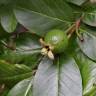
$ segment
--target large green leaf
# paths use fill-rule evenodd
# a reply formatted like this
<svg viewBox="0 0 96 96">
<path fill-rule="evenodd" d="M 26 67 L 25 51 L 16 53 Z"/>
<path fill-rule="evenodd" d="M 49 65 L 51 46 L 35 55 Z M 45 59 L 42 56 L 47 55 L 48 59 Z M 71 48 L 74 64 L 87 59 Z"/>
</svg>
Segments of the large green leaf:
<svg viewBox="0 0 96 96">
<path fill-rule="evenodd" d="M 86 32 L 84 33 L 83 34 L 84 41 L 83 42 L 78 39 L 77 41 L 81 49 L 84 53 L 86 55 L 93 60 L 95 60 L 96 62 L 96 37 L 93 35 L 87 32 L 85 31 L 87 30 L 83 30 Z"/>
<path fill-rule="evenodd" d="M 82 52 L 78 52 L 76 56 L 75 55 L 75 59 L 80 69 L 81 75 L 82 77 L 83 91 L 84 96 L 95 96 L 96 94 L 96 84 L 95 86 L 96 82 L 96 63 L 88 59 L 90 58 L 86 57 L 83 53 L 82 55 Z M 95 93 L 95 95 L 91 95 L 94 94 Z"/>
<path fill-rule="evenodd" d="M 27 5 L 29 6 L 25 5 L 28 6 L 25 8 L 30 10 L 29 11 L 21 8 L 21 9 L 19 8 L 14 11 L 16 17 L 19 23 L 20 23 L 29 29 L 30 31 L 35 32 L 40 35 L 43 35 L 44 37 L 44 32 L 45 34 L 47 30 L 48 31 L 54 28 L 56 29 L 56 28 L 60 29 L 58 28 L 62 29 L 61 28 L 63 29 L 67 27 L 65 26 L 68 26 L 69 23 L 73 21 L 73 15 L 72 11 L 73 12 L 69 5 L 67 3 L 66 4 L 64 0 L 58 0 L 60 1 L 56 0 L 34 0 L 36 1 L 31 0 L 30 4 Z"/>
<path fill-rule="evenodd" d="M 0 58 L 5 60 L 11 63 L 22 63 L 32 67 L 33 68 L 36 64 L 37 63 L 38 63 L 41 57 L 40 53 L 41 47 L 39 40 L 41 38 L 37 36 L 37 35 L 29 33 L 20 33 L 22 34 L 18 35 L 15 41 L 13 41 L 13 46 L 16 45 L 16 50 L 12 50 L 6 49 L 5 50 L 3 54 L 1 54 Z"/>
<path fill-rule="evenodd" d="M 38 13 L 42 15 L 46 15 L 46 16 L 55 18 L 56 20 L 56 18 L 62 20 L 63 21 L 67 20 L 68 21 L 72 20 L 71 21 L 73 20 L 73 16 L 72 9 L 64 0 L 34 0 L 36 1 L 31 0 L 30 4 L 28 3 L 25 7 L 27 6 L 27 10 L 29 8 L 33 13 L 34 15 L 34 12 Z"/>
<path fill-rule="evenodd" d="M 32 85 L 33 81 L 30 77 L 29 79 L 26 79 L 22 81 L 17 84 L 9 91 L 8 95 L 5 96 L 32 96 Z"/>
<path fill-rule="evenodd" d="M 2 60 L 0 60 L 0 83 L 4 83 L 9 86 L 13 85 L 19 81 L 29 77 L 32 76 L 32 72 L 31 68 L 28 67 L 24 65 L 19 65 L 17 64 L 13 65 L 15 64 L 10 64 Z"/>
<path fill-rule="evenodd" d="M 50 30 L 55 28 L 56 30 L 56 28 L 61 29 L 66 29 L 66 27 L 67 27 L 69 23 L 67 21 L 67 24 L 64 23 L 66 22 L 58 18 L 47 16 L 45 13 L 45 15 L 41 13 L 36 12 L 23 9 L 19 8 L 20 9 L 17 9 L 14 11 L 17 19 L 19 22 L 20 23 L 27 28 L 32 32 L 34 32 L 39 35 L 44 36 L 46 32 Z"/>
<path fill-rule="evenodd" d="M 55 61 L 58 61 L 53 63 L 53 61 L 48 59 L 49 58 L 44 58 L 42 62 L 40 64 L 34 79 L 33 88 L 33 96 L 82 96 L 82 82 L 79 70 L 75 62 L 72 58 L 66 58 L 65 55 L 63 55 Z"/>
<path fill-rule="evenodd" d="M 13 10 L 12 12 L 11 10 L 7 12 L 1 16 L 1 24 L 6 31 L 8 32 L 12 32 L 16 29 L 17 23 L 17 21 L 13 13 L 12 14 Z"/>
</svg>

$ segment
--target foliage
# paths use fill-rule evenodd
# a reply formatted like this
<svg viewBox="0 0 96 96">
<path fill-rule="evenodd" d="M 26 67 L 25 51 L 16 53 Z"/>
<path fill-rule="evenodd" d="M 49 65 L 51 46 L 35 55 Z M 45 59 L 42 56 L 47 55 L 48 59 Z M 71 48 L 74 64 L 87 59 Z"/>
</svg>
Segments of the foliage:
<svg viewBox="0 0 96 96">
<path fill-rule="evenodd" d="M 16 1 L 10 0 L 0 0 L 0 85 L 4 84 L 4 88 L 0 92 L 0 96 L 96 96 L 96 31 L 96 1 L 94 0 L 14 0 Z M 43 56 L 41 53 L 42 48 L 42 44 L 40 43 L 39 39 L 45 37 L 46 33 L 54 29 L 56 29 L 64 31 L 67 35 L 69 39 L 69 41 L 67 49 L 63 52 L 59 54 L 54 55 L 54 60 L 49 59 L 47 56 Z"/>
</svg>

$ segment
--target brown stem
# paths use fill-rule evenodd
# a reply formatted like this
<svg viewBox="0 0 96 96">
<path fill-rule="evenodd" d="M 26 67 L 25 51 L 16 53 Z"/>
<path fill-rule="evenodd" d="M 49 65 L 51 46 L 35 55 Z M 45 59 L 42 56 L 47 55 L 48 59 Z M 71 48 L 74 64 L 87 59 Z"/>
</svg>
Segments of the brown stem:
<svg viewBox="0 0 96 96">
<path fill-rule="evenodd" d="M 15 50 L 15 47 L 10 46 L 3 41 L 0 42 L 3 44 L 3 45 L 11 50 Z"/>
<path fill-rule="evenodd" d="M 75 30 L 75 24 L 74 24 L 69 28 L 68 29 L 66 32 L 67 32 L 67 35 L 72 34 Z"/>
<path fill-rule="evenodd" d="M 76 21 L 75 25 L 77 29 L 78 28 L 79 29 L 81 21 L 83 17 L 83 15 Z"/>
<path fill-rule="evenodd" d="M 77 29 L 79 29 L 80 25 L 83 15 L 74 23 L 76 24 L 73 24 L 67 31 L 67 35 L 69 39 L 76 30 Z"/>
<path fill-rule="evenodd" d="M 70 38 L 76 29 L 75 26 L 70 32 L 70 34 L 68 34 L 68 38 Z"/>
<path fill-rule="evenodd" d="M 81 41 L 84 41 L 84 39 L 79 32 L 79 29 L 81 21 L 83 17 L 83 14 L 82 17 L 79 17 L 81 18 L 76 21 L 76 34 Z"/>
<path fill-rule="evenodd" d="M 44 42 L 43 38 L 40 38 L 39 41 L 43 47 L 47 46 L 48 45 Z"/>
<path fill-rule="evenodd" d="M 5 88 L 5 84 L 1 84 L 3 85 L 0 85 L 0 93 L 2 93 L 3 92 Z"/>
</svg>

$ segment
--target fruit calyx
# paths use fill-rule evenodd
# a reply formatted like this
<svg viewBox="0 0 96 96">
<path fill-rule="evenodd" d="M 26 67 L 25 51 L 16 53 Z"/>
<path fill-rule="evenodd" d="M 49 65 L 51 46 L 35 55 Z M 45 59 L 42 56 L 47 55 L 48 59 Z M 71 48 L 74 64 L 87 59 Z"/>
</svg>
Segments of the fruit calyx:
<svg viewBox="0 0 96 96">
<path fill-rule="evenodd" d="M 51 45 L 47 45 L 42 38 L 40 38 L 40 42 L 43 47 L 41 51 L 41 54 L 45 56 L 47 56 L 51 59 L 54 60 L 54 55 L 52 51 L 54 49 Z"/>
</svg>

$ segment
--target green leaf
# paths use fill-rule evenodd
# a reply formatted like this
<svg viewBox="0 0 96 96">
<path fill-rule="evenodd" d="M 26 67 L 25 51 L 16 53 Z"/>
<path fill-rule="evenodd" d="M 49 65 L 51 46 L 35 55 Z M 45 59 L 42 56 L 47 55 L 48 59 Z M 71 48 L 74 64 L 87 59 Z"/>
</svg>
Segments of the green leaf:
<svg viewBox="0 0 96 96">
<path fill-rule="evenodd" d="M 64 21 L 61 19 L 54 17 L 48 16 L 45 14 L 40 13 L 32 11 L 19 8 L 14 11 L 14 12 L 17 19 L 19 23 L 26 27 L 27 28 L 32 32 L 34 32 L 39 35 L 44 36 L 46 32 L 52 29 L 57 29 L 55 28 L 59 29 L 63 29 L 63 30 L 67 28 L 69 23 L 69 22 Z"/>
<path fill-rule="evenodd" d="M 83 30 L 86 32 L 84 33 L 83 34 L 84 41 L 83 42 L 78 39 L 77 41 L 81 50 L 83 51 L 85 55 L 86 55 L 93 60 L 96 61 L 96 49 L 95 51 L 96 47 L 96 37 L 93 35 L 87 32 L 85 31 L 87 30 Z"/>
<path fill-rule="evenodd" d="M 69 2 L 80 6 L 81 5 L 85 2 L 87 1 L 85 0 L 65 0 Z"/>
<path fill-rule="evenodd" d="M 72 58 L 66 58 L 65 55 L 61 55 L 60 58 L 59 58 L 55 61 L 58 61 L 53 63 L 53 61 L 47 58 L 44 58 L 42 62 L 40 64 L 34 79 L 33 88 L 33 96 L 82 96 L 82 83 L 80 73 L 78 68 L 75 62 Z"/>
<path fill-rule="evenodd" d="M 96 27 L 96 4 L 94 5 L 89 5 L 91 4 L 84 6 L 86 8 L 86 12 L 85 10 L 84 15 L 82 21 L 86 24 L 91 26 Z"/>
<path fill-rule="evenodd" d="M 29 3 L 27 7 L 27 4 L 24 8 L 24 6 L 16 9 L 14 11 L 16 17 L 19 23 L 23 25 L 27 28 L 32 32 L 38 33 L 37 34 L 42 36 L 42 35 L 44 36 L 45 34 L 43 33 L 45 33 L 50 30 L 55 28 L 62 29 L 66 28 L 67 25 L 67 28 L 69 23 L 70 25 L 70 21 L 72 24 L 73 20 L 73 13 L 72 13 L 73 11 L 67 3 L 63 0 L 49 0 L 51 1 L 47 0 L 37 0 L 33 1 L 31 0 L 30 5 Z"/>
<path fill-rule="evenodd" d="M 1 17 L 1 24 L 6 31 L 10 33 L 11 32 L 12 32 L 16 29 L 17 23 L 17 21 L 13 13 L 13 11 L 9 11 L 8 13 L 7 11 L 5 15 L 4 13 Z"/>
<path fill-rule="evenodd" d="M 1 54 L 0 58 L 6 60 L 7 62 L 14 63 L 18 63 L 23 64 L 21 63 L 28 65 L 26 66 L 31 66 L 29 67 L 34 68 L 34 65 L 35 67 L 41 58 L 42 57 L 40 51 L 41 53 L 41 46 L 39 41 L 40 37 L 34 34 L 30 33 L 22 33 L 18 35 L 15 41 L 13 39 L 13 41 L 11 40 L 13 46 L 16 45 L 16 50 L 12 50 L 6 49 L 5 50 L 3 54 Z M 7 43 L 6 41 L 5 43 Z"/>
<path fill-rule="evenodd" d="M 18 63 L 19 64 L 24 64 L 28 66 L 33 69 L 36 65 L 37 67 L 38 62 L 41 60 L 42 56 L 40 54 L 36 53 L 35 52 L 34 50 L 33 53 L 30 54 L 30 51 L 29 54 L 18 53 L 20 52 L 17 53 L 13 51 L 7 50 L 5 50 L 4 53 L 1 54 L 0 59 L 2 59 L 10 63 L 14 63 L 14 64 Z"/>
<path fill-rule="evenodd" d="M 13 3 L 12 0 L 1 0 L 0 3 L 0 4 L 4 4 L 5 5 L 11 3 Z"/>
<path fill-rule="evenodd" d="M 45 15 L 49 17 L 53 18 L 57 19 L 55 18 L 62 20 L 63 21 L 67 20 L 68 21 L 72 20 L 71 21 L 73 20 L 73 15 L 72 8 L 63 0 L 58 0 L 60 1 L 56 0 L 34 0 L 36 1 L 31 0 L 30 5 L 29 2 L 27 7 L 27 4 L 24 8 L 28 7 L 26 8 L 30 10 L 33 12 L 34 15 L 34 12 L 38 13 L 44 16 Z"/>
<path fill-rule="evenodd" d="M 2 60 L 0 60 L 0 83 L 4 83 L 9 86 L 11 86 L 15 84 L 21 80 L 22 80 L 31 76 L 32 76 L 32 70 L 28 67 L 24 65 L 15 64 L 14 66 L 14 64 L 10 64 Z"/>
<path fill-rule="evenodd" d="M 1 25 L 0 23 L 0 40 L 5 39 L 3 38 L 8 38 L 9 36 L 10 35 L 6 32 L 4 30 Z"/>
<path fill-rule="evenodd" d="M 28 54 L 31 54 L 32 51 L 36 50 L 36 49 L 40 49 L 41 48 L 41 44 L 40 44 L 39 39 L 42 38 L 34 34 L 26 32 L 26 33 L 22 33 L 18 35 L 15 41 L 16 42 L 16 50 L 21 52 L 21 53 L 26 53 L 27 54 L 28 51 Z M 22 52 L 23 51 L 23 52 Z"/>
<path fill-rule="evenodd" d="M 84 96 L 94 96 L 96 95 L 91 95 L 96 92 L 96 84 L 95 86 L 96 82 L 96 63 L 92 61 L 87 57 L 83 54 L 82 53 L 81 51 L 79 52 L 75 55 L 75 59 L 80 69 L 81 75 L 82 77 L 83 91 Z"/>
<path fill-rule="evenodd" d="M 69 40 L 68 47 L 65 52 L 67 52 L 65 53 L 71 55 L 75 54 L 76 50 L 78 50 L 78 45 L 76 41 L 77 36 L 76 35 L 75 33 L 73 36 L 72 34 L 72 36 Z"/>
<path fill-rule="evenodd" d="M 17 84 L 9 91 L 8 95 L 5 96 L 32 96 L 32 85 L 33 81 L 30 77 L 29 79 L 26 79 L 22 81 Z"/>
</svg>

